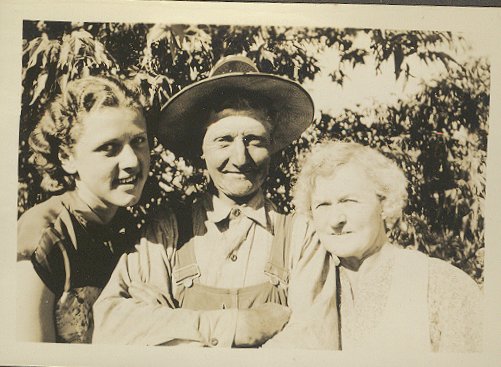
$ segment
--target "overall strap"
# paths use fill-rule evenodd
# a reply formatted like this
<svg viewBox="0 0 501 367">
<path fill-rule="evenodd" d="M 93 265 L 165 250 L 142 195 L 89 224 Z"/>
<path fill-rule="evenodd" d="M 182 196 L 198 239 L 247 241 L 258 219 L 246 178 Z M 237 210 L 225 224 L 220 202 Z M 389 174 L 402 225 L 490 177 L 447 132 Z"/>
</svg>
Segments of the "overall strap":
<svg viewBox="0 0 501 367">
<path fill-rule="evenodd" d="M 178 207 L 175 213 L 177 222 L 178 234 L 178 238 L 177 247 L 175 255 L 175 267 L 173 271 L 173 276 L 175 281 L 178 285 L 182 284 L 186 287 L 191 287 L 194 279 L 199 277 L 201 273 L 196 261 L 194 245 L 195 243 L 193 233 L 193 223 L 192 206 L 186 207 Z"/>
<path fill-rule="evenodd" d="M 193 209 L 192 205 L 179 205 L 174 211 L 176 217 L 178 234 L 177 248 L 178 250 L 192 238 L 194 233 L 193 226 Z"/>
<path fill-rule="evenodd" d="M 294 218 L 293 214 L 285 214 L 277 213 L 276 216 L 274 226 L 274 235 L 269 260 L 265 268 L 265 272 L 270 278 L 271 283 L 275 285 L 281 284 L 284 286 L 288 286 L 289 274 L 289 270 L 288 265 L 290 254 L 291 241 Z"/>
</svg>

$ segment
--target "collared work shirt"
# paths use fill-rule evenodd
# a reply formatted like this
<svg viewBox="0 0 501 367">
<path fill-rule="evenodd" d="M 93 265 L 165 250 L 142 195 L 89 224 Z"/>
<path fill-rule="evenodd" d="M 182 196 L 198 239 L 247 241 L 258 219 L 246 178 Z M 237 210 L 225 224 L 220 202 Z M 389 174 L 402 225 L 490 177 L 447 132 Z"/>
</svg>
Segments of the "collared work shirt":
<svg viewBox="0 0 501 367">
<path fill-rule="evenodd" d="M 269 280 L 265 274 L 264 269 L 270 253 L 273 235 L 276 212 L 269 202 L 264 201 L 263 195 L 256 195 L 248 204 L 239 206 L 231 206 L 214 196 L 205 198 L 194 206 L 194 219 L 195 253 L 200 272 L 200 283 L 208 286 L 222 288 L 241 288 L 263 283 Z M 203 218 L 205 212 L 207 219 Z"/>
<path fill-rule="evenodd" d="M 191 343 L 206 346 L 232 346 L 236 329 L 237 309 L 202 311 L 176 308 L 176 285 L 172 276 L 175 265 L 175 256 L 178 234 L 176 218 L 171 212 L 163 211 L 151 221 L 135 253 L 123 256 L 109 282 L 94 307 L 95 323 L 93 342 L 150 345 L 171 345 Z M 263 270 L 269 255 L 273 235 L 276 212 L 260 193 L 245 206 L 230 207 L 214 197 L 206 196 L 199 204 L 194 206 L 193 219 L 194 235 L 196 239 L 195 252 L 201 275 L 200 283 L 214 287 L 237 288 L 263 283 L 268 280 Z M 294 310 L 303 311 L 312 304 L 324 284 L 329 257 L 323 247 L 318 243 L 305 218 L 297 217 L 293 226 L 290 256 L 287 261 L 290 272 L 288 305 Z M 156 289 L 171 307 L 160 305 L 149 305 L 135 301 L 127 291 L 133 282 L 143 282 Z M 232 260 L 232 255 L 236 255 L 236 259 Z M 331 290 L 335 295 L 335 287 Z"/>
</svg>

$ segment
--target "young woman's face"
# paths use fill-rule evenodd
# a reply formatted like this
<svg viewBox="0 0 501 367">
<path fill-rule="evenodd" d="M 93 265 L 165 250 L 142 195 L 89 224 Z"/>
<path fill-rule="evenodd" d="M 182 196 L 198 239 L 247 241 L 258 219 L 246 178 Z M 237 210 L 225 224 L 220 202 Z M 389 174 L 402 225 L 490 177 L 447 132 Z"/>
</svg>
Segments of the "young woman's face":
<svg viewBox="0 0 501 367">
<path fill-rule="evenodd" d="M 84 189 L 104 204 L 110 207 L 122 207 L 135 204 L 139 200 L 148 174 L 150 161 L 149 146 L 147 136 L 146 123 L 143 115 L 139 112 L 128 108 L 106 107 L 87 114 L 83 119 L 76 142 L 64 166 L 66 171 L 76 174 L 77 186 Z"/>
<path fill-rule="evenodd" d="M 381 201 L 376 194 L 374 185 L 362 168 L 357 165 L 349 163 L 338 168 L 333 175 L 326 177 L 319 176 L 313 189 L 311 206 L 313 221 L 322 243 L 328 251 L 341 258 L 346 258 L 359 261 L 376 251 L 383 245 L 386 240 L 382 211 Z"/>
</svg>

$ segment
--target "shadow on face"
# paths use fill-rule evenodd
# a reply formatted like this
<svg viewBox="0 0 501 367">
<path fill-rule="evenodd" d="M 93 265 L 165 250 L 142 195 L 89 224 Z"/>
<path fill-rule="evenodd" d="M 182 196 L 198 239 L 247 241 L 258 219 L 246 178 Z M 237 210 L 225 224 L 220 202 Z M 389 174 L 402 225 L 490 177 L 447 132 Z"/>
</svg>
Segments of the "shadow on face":
<svg viewBox="0 0 501 367">
<path fill-rule="evenodd" d="M 213 113 L 206 130 L 202 145 L 202 156 L 212 183 L 219 196 L 235 202 L 244 202 L 254 195 L 261 187 L 267 177 L 269 168 L 272 126 L 263 116 L 260 111 L 250 110 L 237 110 L 229 108 Z"/>
</svg>

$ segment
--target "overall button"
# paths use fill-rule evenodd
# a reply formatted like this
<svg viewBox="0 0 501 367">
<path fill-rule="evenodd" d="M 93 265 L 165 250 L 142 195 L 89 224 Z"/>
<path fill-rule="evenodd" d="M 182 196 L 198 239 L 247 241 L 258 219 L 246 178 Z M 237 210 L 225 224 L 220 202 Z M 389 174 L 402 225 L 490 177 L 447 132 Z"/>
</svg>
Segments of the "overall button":
<svg viewBox="0 0 501 367">
<path fill-rule="evenodd" d="M 183 284 L 186 288 L 190 288 L 193 284 L 193 280 L 192 278 L 188 278 L 183 281 Z"/>
<path fill-rule="evenodd" d="M 210 340 L 210 344 L 213 346 L 217 346 L 218 343 L 218 339 L 217 338 L 213 338 Z"/>
<path fill-rule="evenodd" d="M 240 216 L 241 212 L 242 211 L 238 208 L 234 208 L 232 211 L 233 216 L 236 217 Z"/>
<path fill-rule="evenodd" d="M 230 257 L 231 261 L 236 262 L 238 258 L 236 254 L 232 254 Z"/>
<path fill-rule="evenodd" d="M 271 278 L 270 276 L 270 281 L 272 285 L 276 286 L 280 284 L 280 280 L 277 277 L 273 276 Z"/>
</svg>

